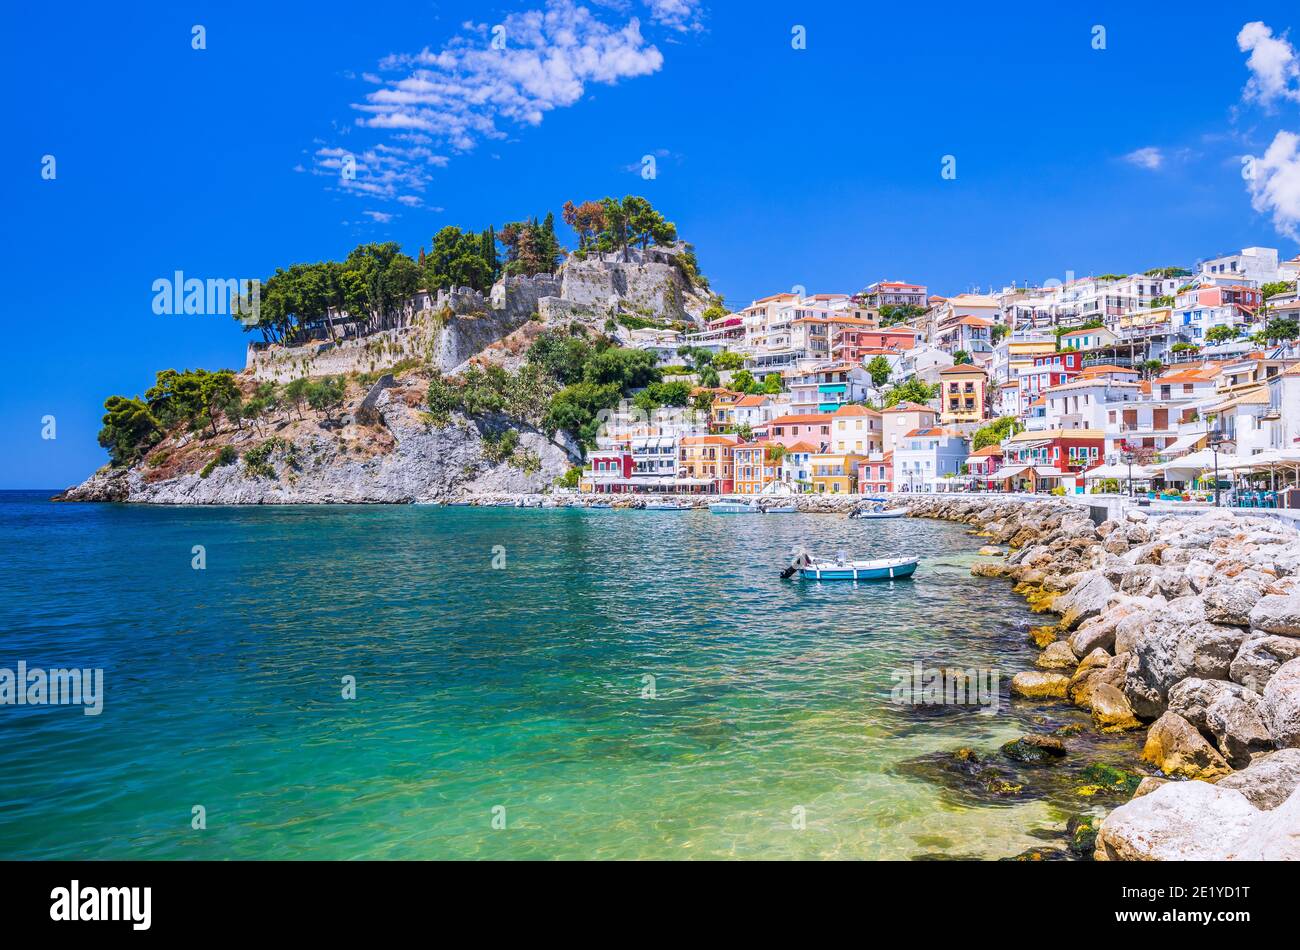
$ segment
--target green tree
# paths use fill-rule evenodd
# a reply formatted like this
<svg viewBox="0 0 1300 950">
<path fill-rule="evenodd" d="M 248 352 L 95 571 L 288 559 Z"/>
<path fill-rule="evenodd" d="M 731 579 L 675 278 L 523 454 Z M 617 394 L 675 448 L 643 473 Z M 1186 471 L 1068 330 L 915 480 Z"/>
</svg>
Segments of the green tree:
<svg viewBox="0 0 1300 950">
<path fill-rule="evenodd" d="M 929 385 L 915 376 L 891 388 L 884 398 L 884 404 L 886 408 L 894 406 L 901 402 L 914 402 L 922 405 L 926 404 L 937 395 L 938 387 Z"/>
<path fill-rule="evenodd" d="M 137 460 L 164 437 L 164 431 L 162 425 L 146 403 L 140 399 L 113 395 L 104 402 L 105 413 L 98 437 L 98 444 L 108 450 L 112 464 L 116 466 L 128 465 Z"/>
<path fill-rule="evenodd" d="M 1271 297 L 1281 294 L 1293 293 L 1296 289 L 1296 281 L 1276 281 L 1263 284 L 1260 289 L 1262 299 L 1267 300 Z"/>
<path fill-rule="evenodd" d="M 1274 317 L 1268 321 L 1263 330 L 1263 335 L 1268 342 L 1288 341 L 1296 339 L 1300 334 L 1300 324 L 1296 319 L 1287 317 Z"/>
<path fill-rule="evenodd" d="M 773 395 L 780 394 L 783 390 L 782 377 L 777 373 L 770 373 L 765 376 L 763 382 L 762 392 L 766 394 Z"/>
<path fill-rule="evenodd" d="M 283 391 L 283 395 L 287 404 L 298 410 L 299 418 L 303 417 L 302 407 L 307 401 L 307 397 L 311 382 L 307 377 L 298 377 L 286 384 Z"/>
<path fill-rule="evenodd" d="M 738 353 L 731 351 L 722 351 L 712 357 L 712 365 L 720 371 L 725 371 L 738 370 L 743 366 L 744 358 Z"/>
<path fill-rule="evenodd" d="M 747 394 L 755 394 L 762 391 L 762 387 L 749 370 L 741 369 L 732 374 L 728 388 Z"/>
<path fill-rule="evenodd" d="M 1015 417 L 1007 416 L 996 419 L 975 431 L 972 443 L 972 450 L 976 451 L 991 445 L 999 445 L 1016 431 L 1017 421 Z"/>
<path fill-rule="evenodd" d="M 712 365 L 706 365 L 697 372 L 697 376 L 700 386 L 711 389 L 720 387 L 720 377 L 718 372 Z"/>
<path fill-rule="evenodd" d="M 877 355 L 867 364 L 866 369 L 876 387 L 881 387 L 888 382 L 892 373 L 892 369 L 888 359 L 882 355 Z"/>
<path fill-rule="evenodd" d="M 1234 327 L 1226 325 L 1217 325 L 1212 327 L 1206 332 L 1205 339 L 1208 344 L 1215 345 L 1226 343 L 1236 339 L 1238 336 L 1238 330 Z"/>
<path fill-rule="evenodd" d="M 953 353 L 954 361 L 954 365 L 959 365 L 972 364 L 973 361 L 970 353 L 964 350 L 958 350 Z"/>
<path fill-rule="evenodd" d="M 617 385 L 583 382 L 566 387 L 558 392 L 551 401 L 543 420 L 542 427 L 549 435 L 561 430 L 569 432 L 583 445 L 594 446 L 599 425 L 598 416 L 601 410 L 614 408 L 622 397 Z"/>
<path fill-rule="evenodd" d="M 343 380 L 338 377 L 325 377 L 309 384 L 306 391 L 306 397 L 308 404 L 312 409 L 323 413 L 328 421 L 333 421 L 333 415 L 342 405 L 344 401 L 346 388 Z"/>
</svg>

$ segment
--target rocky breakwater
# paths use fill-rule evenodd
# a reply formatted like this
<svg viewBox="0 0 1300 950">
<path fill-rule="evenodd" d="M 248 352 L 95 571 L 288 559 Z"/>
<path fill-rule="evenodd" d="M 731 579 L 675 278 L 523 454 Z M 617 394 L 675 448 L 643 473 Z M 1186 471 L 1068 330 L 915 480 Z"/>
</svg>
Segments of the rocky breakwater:
<svg viewBox="0 0 1300 950">
<path fill-rule="evenodd" d="M 911 501 L 911 515 L 967 522 L 993 545 L 1008 545 L 1010 552 L 975 564 L 974 574 L 1013 580 L 1035 610 L 1057 614 L 1059 623 L 1035 629 L 1039 668 L 1013 676 L 1011 694 L 1027 702 L 1068 703 L 1089 712 L 1098 732 L 1146 731 L 1140 757 L 1149 773 L 1128 802 L 1112 810 L 1098 829 L 1094 858 L 1101 860 L 1226 859 L 1300 859 L 1300 533 L 1283 523 L 1222 512 L 1154 517 L 1134 508 L 1121 520 L 1094 525 L 1081 507 L 1065 502 L 926 498 Z"/>
</svg>

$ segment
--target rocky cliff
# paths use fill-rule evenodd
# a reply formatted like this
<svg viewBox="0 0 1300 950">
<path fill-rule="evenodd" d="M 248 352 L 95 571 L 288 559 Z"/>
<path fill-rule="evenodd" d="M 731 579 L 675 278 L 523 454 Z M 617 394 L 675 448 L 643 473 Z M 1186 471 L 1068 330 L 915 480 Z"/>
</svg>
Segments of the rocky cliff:
<svg viewBox="0 0 1300 950">
<path fill-rule="evenodd" d="M 164 504 L 298 504 L 431 502 L 487 492 L 541 492 L 573 464 L 569 447 L 507 418 L 471 420 L 454 413 L 448 425 L 435 425 L 420 407 L 423 379 L 411 383 L 373 389 L 367 413 L 360 410 L 367 398 L 358 392 L 333 422 L 311 412 L 258 430 L 248 427 L 210 439 L 189 435 L 159 444 L 139 466 L 115 469 L 106 467 L 59 497 L 66 501 L 110 501 Z M 507 429 L 518 432 L 518 445 L 503 458 L 497 441 Z M 229 464 L 211 464 L 225 445 L 240 456 Z"/>
</svg>

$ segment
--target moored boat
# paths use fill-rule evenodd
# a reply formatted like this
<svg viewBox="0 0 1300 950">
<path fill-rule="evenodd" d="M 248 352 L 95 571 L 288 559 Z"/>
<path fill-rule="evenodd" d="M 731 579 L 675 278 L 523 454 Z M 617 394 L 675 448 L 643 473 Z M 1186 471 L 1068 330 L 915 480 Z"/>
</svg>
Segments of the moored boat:
<svg viewBox="0 0 1300 950">
<path fill-rule="evenodd" d="M 758 512 L 759 508 L 749 503 L 737 501 L 722 500 L 722 501 L 713 502 L 709 504 L 709 511 L 715 514 L 745 514 Z"/>
<path fill-rule="evenodd" d="M 798 574 L 802 579 L 817 580 L 896 580 L 911 577 L 920 563 L 918 558 L 888 558 L 869 560 L 848 560 L 841 557 L 831 561 L 815 561 L 805 552 L 798 552 L 788 568 L 782 572 L 782 579 Z"/>
<path fill-rule="evenodd" d="M 905 508 L 890 509 L 886 507 L 884 501 L 875 501 L 875 503 L 862 507 L 855 508 L 848 516 L 852 519 L 883 519 L 904 517 L 908 513 Z"/>
<path fill-rule="evenodd" d="M 691 510 L 692 506 L 686 503 L 668 500 L 663 501 L 647 501 L 644 506 L 643 510 L 652 511 L 682 511 Z"/>
</svg>

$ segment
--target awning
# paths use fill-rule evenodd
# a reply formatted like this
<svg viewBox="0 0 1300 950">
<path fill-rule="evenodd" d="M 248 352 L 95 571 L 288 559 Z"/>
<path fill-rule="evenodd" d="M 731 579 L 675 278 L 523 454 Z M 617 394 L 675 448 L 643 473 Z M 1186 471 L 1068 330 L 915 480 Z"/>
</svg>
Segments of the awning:
<svg viewBox="0 0 1300 950">
<path fill-rule="evenodd" d="M 1199 446 L 1207 437 L 1208 432 L 1200 432 L 1181 436 L 1175 440 L 1172 444 L 1168 445 L 1162 450 L 1162 454 L 1171 454 L 1188 451 Z"/>
<path fill-rule="evenodd" d="M 1140 465 L 1133 465 L 1130 470 L 1128 465 L 1116 463 L 1098 466 L 1081 474 L 1085 481 L 1114 479 L 1119 480 L 1126 480 L 1131 474 L 1134 479 L 1145 479 L 1151 477 L 1146 469 Z"/>
</svg>

